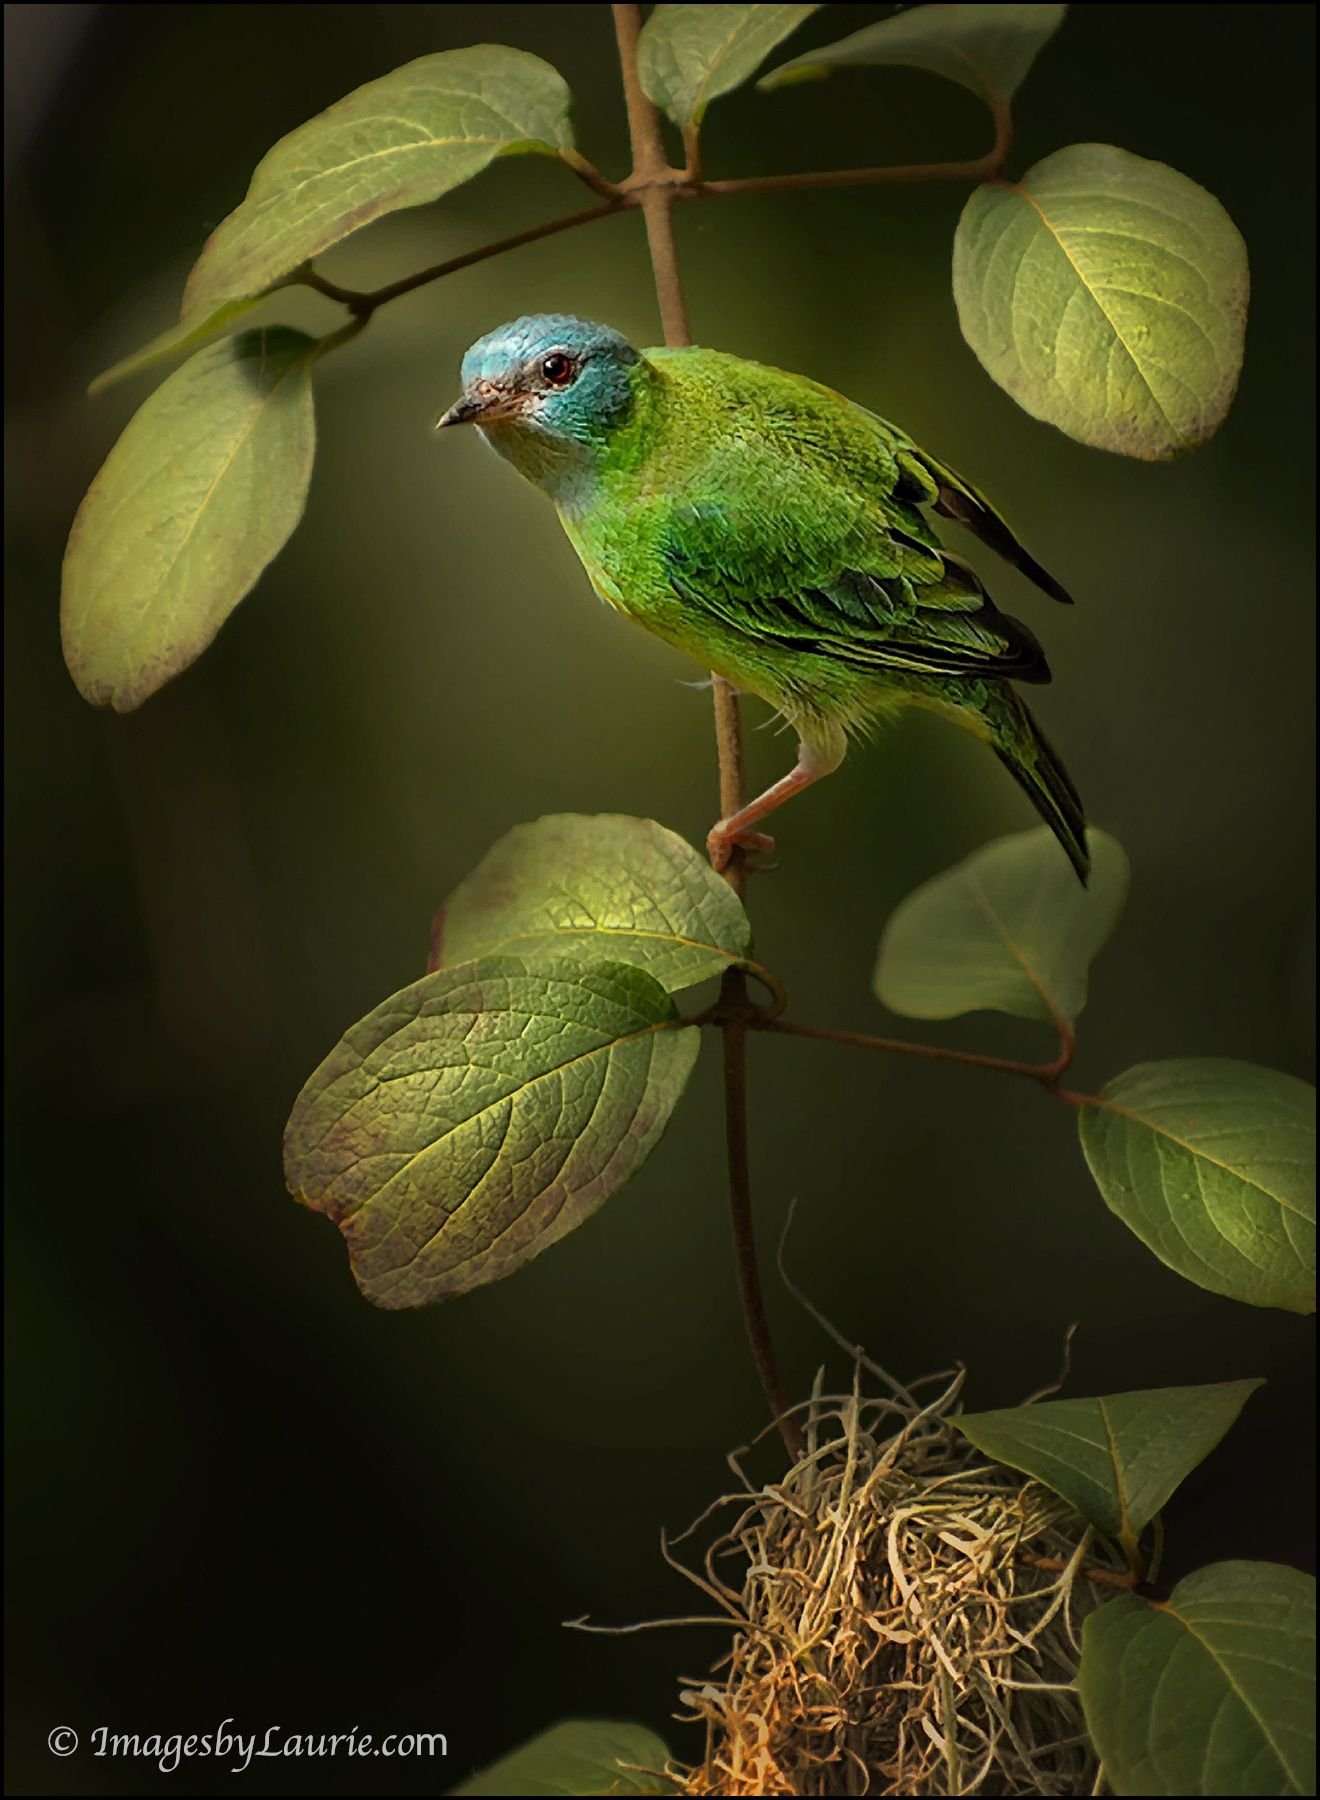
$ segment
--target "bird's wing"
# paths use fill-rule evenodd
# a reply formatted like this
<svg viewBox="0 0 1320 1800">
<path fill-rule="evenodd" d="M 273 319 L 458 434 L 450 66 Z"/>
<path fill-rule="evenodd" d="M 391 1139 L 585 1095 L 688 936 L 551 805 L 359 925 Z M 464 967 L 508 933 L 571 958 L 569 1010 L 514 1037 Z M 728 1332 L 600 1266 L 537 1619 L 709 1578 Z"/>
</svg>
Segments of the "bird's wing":
<svg viewBox="0 0 1320 1800">
<path fill-rule="evenodd" d="M 896 499 L 883 505 L 793 483 L 783 466 L 759 471 L 745 454 L 727 483 L 713 486 L 720 498 L 680 499 L 669 510 L 659 544 L 668 584 L 684 604 L 700 609 L 724 627 L 776 647 L 827 656 L 859 669 L 968 677 L 995 676 L 1036 683 L 1051 679 L 1043 652 L 1027 628 L 997 610 L 971 567 L 938 546 L 919 515 Z"/>
<path fill-rule="evenodd" d="M 867 414 L 889 437 L 899 472 L 899 493 L 918 504 L 931 506 L 937 514 L 959 523 L 1056 601 L 1072 605 L 1072 596 L 1020 543 L 1008 525 L 986 497 L 951 469 L 914 445 L 899 429 L 877 415 Z"/>
</svg>

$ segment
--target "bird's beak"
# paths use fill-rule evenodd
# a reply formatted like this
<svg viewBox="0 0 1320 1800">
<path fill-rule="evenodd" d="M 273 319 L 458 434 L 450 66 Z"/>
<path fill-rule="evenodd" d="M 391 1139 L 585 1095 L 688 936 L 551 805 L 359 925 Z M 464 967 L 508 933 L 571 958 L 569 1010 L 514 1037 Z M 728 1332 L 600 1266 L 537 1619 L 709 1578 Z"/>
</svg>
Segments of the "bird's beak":
<svg viewBox="0 0 1320 1800">
<path fill-rule="evenodd" d="M 488 424 L 513 415 L 522 409 L 517 397 L 503 392 L 486 383 L 481 383 L 464 392 L 456 402 L 436 419 L 436 429 L 468 423 Z"/>
</svg>

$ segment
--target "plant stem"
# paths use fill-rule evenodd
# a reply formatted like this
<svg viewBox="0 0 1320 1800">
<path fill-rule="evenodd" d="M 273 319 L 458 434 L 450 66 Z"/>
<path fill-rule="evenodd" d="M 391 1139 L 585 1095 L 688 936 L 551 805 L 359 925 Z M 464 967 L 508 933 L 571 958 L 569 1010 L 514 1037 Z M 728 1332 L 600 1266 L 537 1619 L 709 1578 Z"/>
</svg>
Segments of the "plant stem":
<svg viewBox="0 0 1320 1800">
<path fill-rule="evenodd" d="M 743 970 L 730 968 L 724 975 L 720 1001 L 731 1221 L 738 1278 L 747 1332 L 763 1390 L 791 1460 L 799 1460 L 803 1446 L 796 1422 L 787 1415 L 787 1403 L 768 1322 L 758 1266 L 752 1210 L 747 1102 L 746 1041 L 748 1020 L 753 1014 Z M 691 336 L 674 241 L 672 213 L 683 173 L 669 168 L 658 112 L 642 88 L 638 70 L 638 41 L 642 25 L 639 5 L 614 3 L 612 11 L 618 47 L 633 158 L 629 189 L 643 212 L 656 291 L 666 344 L 677 348 L 691 344 Z M 730 683 L 714 675 L 714 700 L 722 818 L 737 812 L 742 802 L 741 720 L 738 698 Z M 740 853 L 731 862 L 727 879 L 741 897 L 746 877 Z"/>
<path fill-rule="evenodd" d="M 1137 1584 L 1137 1577 L 1130 1571 L 1115 1571 L 1100 1567 L 1082 1567 L 1079 1573 L 1093 1583 L 1130 1592 Z M 1062 1559 L 1029 1555 L 1024 1555 L 1022 1560 L 1029 1566 L 1046 1573 L 1063 1574 L 1068 1566 Z"/>
<path fill-rule="evenodd" d="M 832 1028 L 807 1026 L 782 1018 L 758 1014 L 747 1020 L 748 1028 L 953 1063 L 1033 1079 L 1068 1103 L 1079 1104 L 1088 1097 L 1057 1089 L 1057 1081 L 1071 1063 L 1075 1046 L 1071 1032 L 1061 1029 L 1059 1054 L 1048 1063 L 1036 1064 L 977 1053 Z"/>
<path fill-rule="evenodd" d="M 655 284 L 666 344 L 672 347 L 687 347 L 691 341 L 684 297 L 678 269 L 672 227 L 675 173 L 668 164 L 657 109 L 642 88 L 638 70 L 638 43 L 641 27 L 640 7 L 635 4 L 613 4 L 612 11 L 618 47 L 633 159 L 630 190 L 635 192 L 645 220 Z"/>
<path fill-rule="evenodd" d="M 726 1138 L 731 1218 L 738 1281 L 747 1333 L 762 1386 L 790 1459 L 797 1462 L 805 1447 L 796 1420 L 789 1415 L 787 1394 L 782 1381 L 765 1306 L 756 1245 L 751 1195 L 747 1106 L 746 1019 L 729 1018 L 722 1029 Z M 741 985 L 741 971 L 735 972 Z"/>
<path fill-rule="evenodd" d="M 625 183 L 612 183 L 576 152 L 560 152 L 565 165 L 605 200 L 598 206 L 561 216 L 444 261 L 373 291 L 352 290 L 330 281 L 309 264 L 274 286 L 304 285 L 344 305 L 359 318 L 368 319 L 377 308 L 444 277 L 506 252 L 604 217 L 640 208 L 645 218 L 667 343 L 686 346 L 690 336 L 672 236 L 672 207 L 679 201 L 722 198 L 748 194 L 911 182 L 983 182 L 999 177 L 1011 144 L 1011 120 L 1007 108 L 995 109 L 996 137 L 992 148 L 980 158 L 963 161 L 809 172 L 705 182 L 700 175 L 698 136 L 692 127 L 683 133 L 689 168 L 678 171 L 667 162 L 656 109 L 642 89 L 637 75 L 636 46 L 641 18 L 621 18 L 630 8 L 613 7 L 634 153 L 634 170 Z M 730 882 L 741 891 L 740 875 L 733 873 Z M 738 808 L 724 807 L 724 817 Z"/>
<path fill-rule="evenodd" d="M 363 292 L 342 288 L 309 267 L 290 278 L 290 284 L 306 286 L 346 305 L 357 315 L 367 318 L 380 306 L 453 273 L 527 244 L 629 209 L 636 201 L 623 197 L 545 222 L 442 262 L 376 290 Z"/>
<path fill-rule="evenodd" d="M 923 164 L 893 165 L 696 182 L 689 195 L 694 198 L 717 198 L 751 194 L 823 189 L 865 185 L 936 182 L 985 182 L 999 177 L 1012 145 L 1011 113 L 1006 105 L 994 107 L 995 139 L 990 149 L 979 158 Z"/>
</svg>

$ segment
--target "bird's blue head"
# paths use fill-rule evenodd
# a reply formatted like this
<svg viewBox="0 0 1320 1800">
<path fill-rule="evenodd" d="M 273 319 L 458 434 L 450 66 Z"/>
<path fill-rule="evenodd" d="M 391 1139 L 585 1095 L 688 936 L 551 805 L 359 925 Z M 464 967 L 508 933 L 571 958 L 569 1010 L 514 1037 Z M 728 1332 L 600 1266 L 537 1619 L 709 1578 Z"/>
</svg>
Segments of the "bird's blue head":
<svg viewBox="0 0 1320 1800">
<path fill-rule="evenodd" d="M 557 495 L 597 467 L 615 430 L 629 418 L 636 400 L 633 373 L 640 361 L 638 354 L 615 330 L 565 315 L 531 315 L 502 326 L 474 343 L 461 362 L 462 397 L 438 419 L 438 426 L 471 423 L 527 477 Z"/>
</svg>

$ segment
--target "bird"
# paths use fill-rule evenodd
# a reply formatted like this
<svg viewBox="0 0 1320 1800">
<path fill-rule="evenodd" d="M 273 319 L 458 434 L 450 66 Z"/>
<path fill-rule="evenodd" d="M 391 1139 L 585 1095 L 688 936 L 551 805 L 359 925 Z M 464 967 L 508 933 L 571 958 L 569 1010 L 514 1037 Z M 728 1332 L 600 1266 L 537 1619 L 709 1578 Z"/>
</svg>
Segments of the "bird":
<svg viewBox="0 0 1320 1800">
<path fill-rule="evenodd" d="M 977 489 L 878 415 L 811 379 L 700 346 L 636 349 L 613 328 L 563 314 L 520 317 L 480 337 L 461 358 L 461 397 L 436 419 L 437 428 L 470 423 L 521 475 L 548 494 L 597 594 L 612 607 L 777 711 L 798 735 L 794 769 L 709 830 L 706 848 L 714 868 L 725 871 L 736 851 L 766 853 L 775 841 L 757 828 L 786 801 L 840 766 L 849 743 L 911 704 L 941 713 L 991 747 L 1028 795 L 1085 885 L 1089 868 L 1085 816 L 1077 790 L 1013 684 L 1051 680 L 1043 650 L 1028 627 L 998 610 L 975 568 L 942 544 L 926 514 L 957 522 L 1057 602 L 1072 600 Z"/>
</svg>

